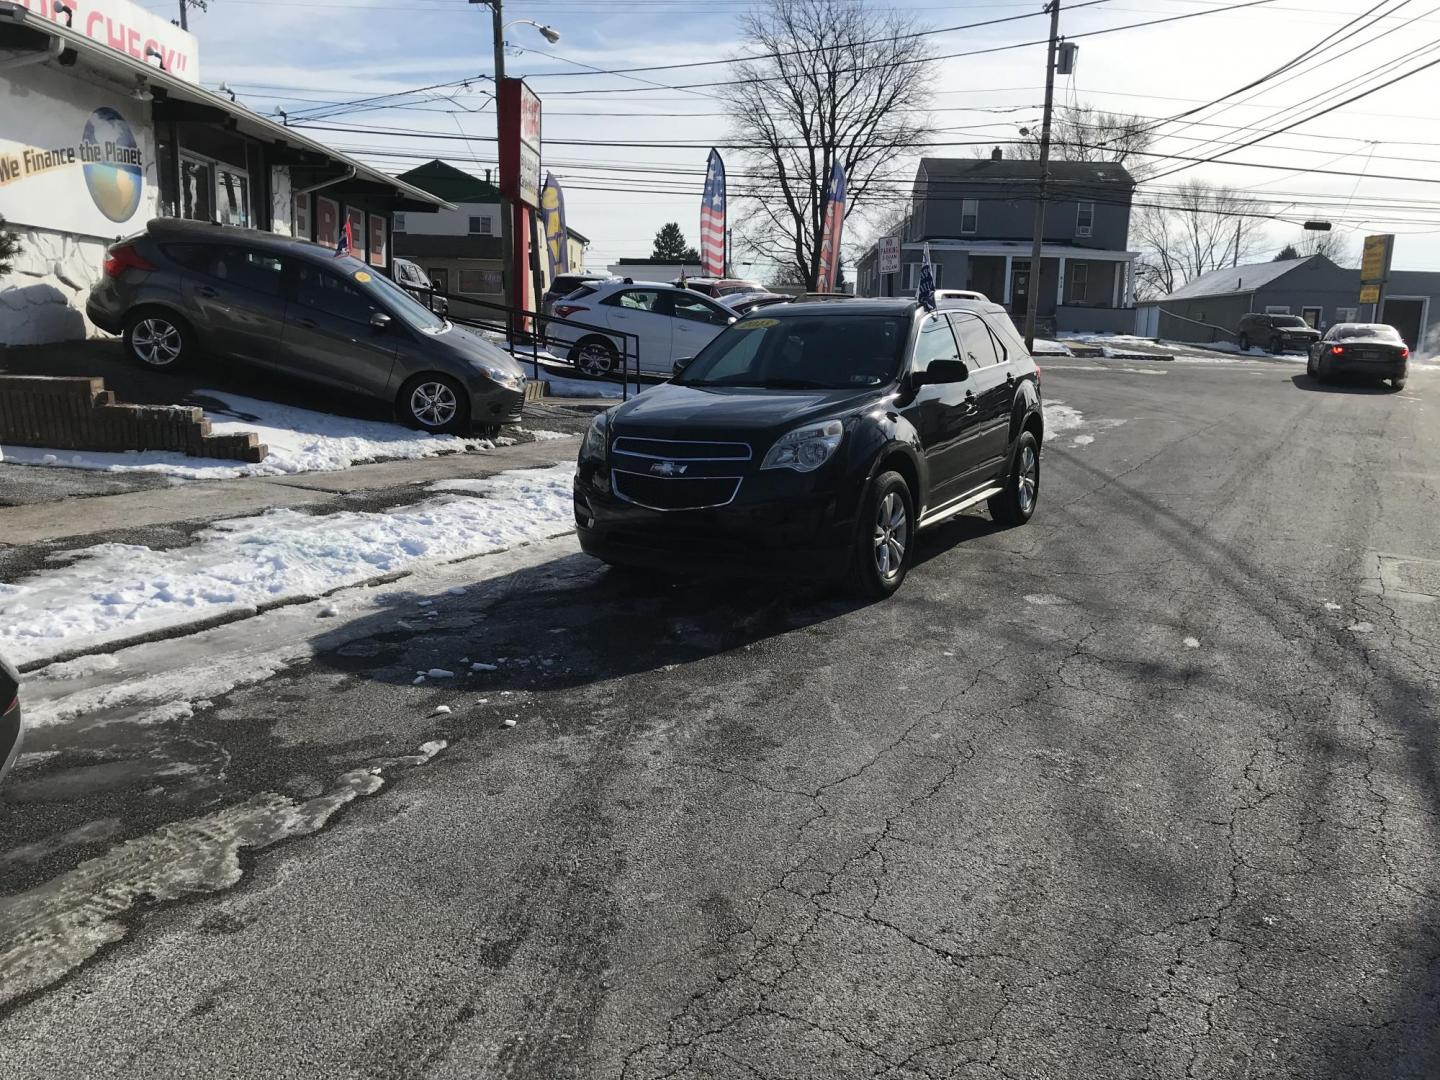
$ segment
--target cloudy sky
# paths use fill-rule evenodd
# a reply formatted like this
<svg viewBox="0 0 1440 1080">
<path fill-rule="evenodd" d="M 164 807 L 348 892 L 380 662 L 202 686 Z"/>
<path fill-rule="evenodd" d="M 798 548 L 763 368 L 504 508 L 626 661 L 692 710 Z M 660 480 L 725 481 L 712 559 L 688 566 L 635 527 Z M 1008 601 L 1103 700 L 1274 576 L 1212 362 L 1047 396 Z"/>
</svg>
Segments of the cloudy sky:
<svg viewBox="0 0 1440 1080">
<path fill-rule="evenodd" d="M 1057 98 L 1164 119 L 1230 93 L 1322 43 L 1325 49 L 1259 87 L 1162 129 L 1152 170 L 1184 169 L 1157 181 L 1150 198 L 1191 177 L 1243 188 L 1278 219 L 1268 227 L 1273 250 L 1301 235 L 1294 222 L 1317 216 L 1343 223 L 1356 251 L 1365 232 L 1395 231 L 1397 268 L 1440 268 L 1440 132 L 1435 125 L 1439 65 L 1245 150 L 1234 146 L 1440 58 L 1440 8 L 1412 0 L 1275 0 L 1242 10 L 1220 11 L 1230 0 L 1110 0 L 1062 12 L 1062 30 L 1081 44 L 1076 73 L 1057 84 Z M 561 32 L 554 46 L 524 23 L 508 28 L 507 74 L 529 76 L 544 102 L 545 163 L 565 184 L 570 224 L 591 238 L 590 267 L 597 270 L 620 256 L 645 256 L 658 227 L 673 219 L 695 241 L 706 144 L 726 137 L 726 121 L 711 90 L 673 87 L 723 78 L 724 67 L 667 70 L 622 78 L 593 70 L 723 59 L 745 50 L 738 23 L 751 0 L 506 0 L 505 19 L 535 19 Z M 397 173 L 436 155 L 477 173 L 494 164 L 494 143 L 461 138 L 495 133 L 486 77 L 493 69 L 489 9 L 463 0 L 210 0 L 210 11 L 191 14 L 206 85 L 225 81 L 257 112 L 282 106 L 294 116 L 339 102 L 475 77 L 475 82 L 404 98 L 405 106 L 312 119 L 330 127 L 390 128 L 401 134 L 316 129 L 316 136 Z M 936 60 L 931 154 L 969 156 L 971 142 L 1000 141 L 1038 118 L 1043 94 L 1044 46 L 1031 45 L 985 55 Z M 934 56 L 1038 40 L 1046 30 L 1039 3 L 1008 0 L 945 4 L 901 0 L 923 29 L 1036 12 L 1036 17 L 983 28 L 937 33 L 928 39 Z M 1081 37 L 1094 31 L 1203 11 L 1188 20 Z M 564 144 L 564 140 L 698 145 L 626 147 Z M 173 17 L 174 0 L 143 0 L 146 7 Z M 1226 150 L 1235 164 L 1186 162 Z M 1325 39 L 1375 7 L 1369 19 L 1326 43 Z"/>
</svg>

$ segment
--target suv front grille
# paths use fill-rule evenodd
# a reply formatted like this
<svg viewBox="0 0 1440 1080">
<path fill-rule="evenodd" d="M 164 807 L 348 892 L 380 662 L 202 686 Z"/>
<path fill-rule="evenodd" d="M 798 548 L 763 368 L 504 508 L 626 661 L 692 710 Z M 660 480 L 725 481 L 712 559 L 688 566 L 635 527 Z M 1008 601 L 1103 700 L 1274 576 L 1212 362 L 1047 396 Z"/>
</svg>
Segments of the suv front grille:
<svg viewBox="0 0 1440 1080">
<path fill-rule="evenodd" d="M 735 498 L 742 480 L 738 477 L 662 477 L 611 469 L 612 487 L 620 498 L 640 506 L 661 511 L 702 509 L 727 505 Z"/>
<path fill-rule="evenodd" d="M 616 436 L 612 448 L 613 453 L 635 458 L 651 460 L 723 461 L 732 462 L 749 461 L 752 456 L 751 447 L 745 443 L 657 439 L 627 436 Z"/>
</svg>

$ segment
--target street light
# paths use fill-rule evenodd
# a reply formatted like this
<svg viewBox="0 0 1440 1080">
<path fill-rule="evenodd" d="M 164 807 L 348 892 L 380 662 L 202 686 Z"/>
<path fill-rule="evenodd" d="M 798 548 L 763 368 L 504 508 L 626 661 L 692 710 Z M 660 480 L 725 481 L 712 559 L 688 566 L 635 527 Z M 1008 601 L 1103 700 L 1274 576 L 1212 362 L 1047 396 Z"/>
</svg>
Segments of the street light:
<svg viewBox="0 0 1440 1080">
<path fill-rule="evenodd" d="M 496 89 L 497 147 L 504 138 L 502 111 L 499 106 L 501 88 L 504 78 L 504 31 L 507 26 L 522 23 L 534 26 L 549 43 L 559 41 L 559 33 L 552 28 L 527 19 L 515 20 L 508 24 L 503 21 L 502 6 L 504 0 L 468 0 L 472 4 L 484 4 L 492 9 L 494 67 L 494 81 Z M 514 240 L 510 208 L 502 195 L 500 200 L 502 252 L 502 286 L 508 306 L 519 307 L 518 298 L 520 294 L 519 283 L 514 280 L 513 260 Z M 539 303 L 538 294 L 535 299 Z"/>
</svg>

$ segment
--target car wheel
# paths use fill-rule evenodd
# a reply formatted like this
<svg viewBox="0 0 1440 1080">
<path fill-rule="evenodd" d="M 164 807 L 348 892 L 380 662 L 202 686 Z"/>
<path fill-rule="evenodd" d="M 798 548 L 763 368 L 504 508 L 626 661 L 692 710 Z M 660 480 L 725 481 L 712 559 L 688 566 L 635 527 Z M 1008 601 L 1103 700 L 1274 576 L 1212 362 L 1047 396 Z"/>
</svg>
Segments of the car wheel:
<svg viewBox="0 0 1440 1080">
<path fill-rule="evenodd" d="M 172 369 L 180 367 L 190 359 L 194 352 L 194 334 L 184 320 L 168 312 L 154 309 L 134 312 L 126 320 L 123 336 L 125 346 L 130 355 L 143 366 L 153 369 Z"/>
<path fill-rule="evenodd" d="M 571 353 L 571 360 L 580 371 L 593 377 L 602 377 L 611 373 L 618 366 L 618 354 L 612 345 L 603 338 L 590 337 L 579 342 Z"/>
<path fill-rule="evenodd" d="M 1406 378 L 1392 378 L 1390 381 L 1392 389 L 1395 391 L 1402 391 L 1405 387 L 1407 382 Z"/>
<path fill-rule="evenodd" d="M 1316 373 L 1316 357 L 1312 351 L 1307 357 L 1307 375 L 1313 378 Z"/>
<path fill-rule="evenodd" d="M 1242 332 L 1238 336 L 1238 345 L 1242 352 L 1248 352 L 1251 346 L 1250 340 L 1247 334 Z"/>
<path fill-rule="evenodd" d="M 437 374 L 426 374 L 410 379 L 401 390 L 397 403 L 401 418 L 410 426 L 436 433 L 454 433 L 466 431 L 469 419 L 469 399 L 460 384 L 448 376 Z"/>
<path fill-rule="evenodd" d="M 850 568 L 849 581 L 851 591 L 866 599 L 883 599 L 893 594 L 903 582 L 911 562 L 911 550 L 915 535 L 914 502 L 904 479 L 898 472 L 888 471 L 881 474 L 872 482 L 863 501 Z"/>
<path fill-rule="evenodd" d="M 1006 527 L 1014 527 L 1025 524 L 1033 515 L 1038 498 L 1040 483 L 1040 445 L 1031 431 L 1023 431 L 1017 441 L 1010 474 L 1001 493 L 987 501 L 991 514 L 996 523 Z"/>
<path fill-rule="evenodd" d="M 1277 337 L 1270 338 L 1268 351 L 1274 355 L 1280 355 L 1283 351 L 1283 345 L 1281 339 Z"/>
<path fill-rule="evenodd" d="M 1323 384 L 1330 381 L 1330 377 L 1324 356 L 1323 355 L 1316 360 L 1314 376 L 1316 381 Z"/>
</svg>

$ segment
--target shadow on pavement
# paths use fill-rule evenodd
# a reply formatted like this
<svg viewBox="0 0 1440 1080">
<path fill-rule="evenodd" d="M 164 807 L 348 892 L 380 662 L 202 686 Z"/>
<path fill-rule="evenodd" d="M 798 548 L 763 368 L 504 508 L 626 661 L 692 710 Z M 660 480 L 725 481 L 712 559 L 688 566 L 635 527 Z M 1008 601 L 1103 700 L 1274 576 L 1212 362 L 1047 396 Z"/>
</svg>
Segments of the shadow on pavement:
<svg viewBox="0 0 1440 1080">
<path fill-rule="evenodd" d="M 1323 383 L 1313 376 L 1304 373 L 1291 376 L 1291 382 L 1299 389 L 1312 392 L 1367 396 L 1385 396 L 1396 392 L 1391 386 L 1373 378 L 1366 379 L 1359 376 L 1336 376 L 1334 381 Z"/>
</svg>

